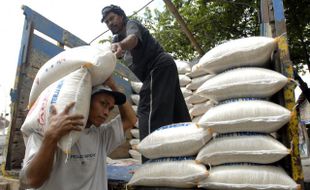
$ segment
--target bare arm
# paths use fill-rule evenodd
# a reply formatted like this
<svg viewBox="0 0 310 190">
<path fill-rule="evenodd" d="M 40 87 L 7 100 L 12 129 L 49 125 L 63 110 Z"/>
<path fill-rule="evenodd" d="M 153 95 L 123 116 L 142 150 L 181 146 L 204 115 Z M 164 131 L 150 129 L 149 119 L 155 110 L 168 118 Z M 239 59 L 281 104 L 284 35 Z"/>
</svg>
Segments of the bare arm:
<svg viewBox="0 0 310 190">
<path fill-rule="evenodd" d="M 117 58 L 118 58 L 122 57 L 123 51 L 126 50 L 130 50 L 136 47 L 138 43 L 138 37 L 136 35 L 132 34 L 130 34 L 120 42 L 113 43 L 112 46 L 112 52 L 114 52 L 115 53 Z"/>
<path fill-rule="evenodd" d="M 133 128 L 137 121 L 137 119 L 135 111 L 133 109 L 131 104 L 126 100 L 126 102 L 122 105 L 118 106 L 119 108 L 120 113 L 122 121 L 124 131 L 126 131 L 128 129 Z M 113 79 L 111 77 L 104 83 L 108 86 L 114 91 L 118 91 L 121 92 L 121 91 L 116 85 Z"/>
<path fill-rule="evenodd" d="M 62 137 L 68 133 L 73 130 L 79 131 L 81 130 L 78 126 L 83 126 L 83 116 L 75 114 L 76 115 L 69 115 L 69 110 L 73 107 L 74 103 L 72 103 L 67 105 L 63 112 L 57 114 L 56 108 L 52 105 L 51 117 L 51 121 L 50 126 L 44 134 L 42 144 L 38 151 L 30 161 L 28 165 L 22 169 L 20 179 L 23 186 L 34 188 L 37 188 L 43 185 L 44 182 L 48 179 L 53 167 L 54 156 L 57 149 L 57 143 L 60 139 Z"/>
</svg>

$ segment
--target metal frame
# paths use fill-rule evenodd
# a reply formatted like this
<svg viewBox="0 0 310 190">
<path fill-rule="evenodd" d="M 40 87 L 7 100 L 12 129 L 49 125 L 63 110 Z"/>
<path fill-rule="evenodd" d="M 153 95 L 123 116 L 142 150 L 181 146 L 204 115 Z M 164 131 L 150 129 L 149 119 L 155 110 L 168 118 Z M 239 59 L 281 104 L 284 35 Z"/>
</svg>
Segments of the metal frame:
<svg viewBox="0 0 310 190">
<path fill-rule="evenodd" d="M 284 13 L 283 0 L 261 0 L 261 15 L 262 19 L 261 28 L 261 36 L 267 36 L 276 38 L 278 42 L 278 50 L 274 56 L 274 69 L 283 74 L 289 78 L 294 78 L 292 62 L 291 62 L 289 54 L 286 30 L 286 25 Z M 303 175 L 299 149 L 298 121 L 297 114 L 295 107 L 295 98 L 294 94 L 295 84 L 289 83 L 277 96 L 276 98 L 279 104 L 281 104 L 292 112 L 292 116 L 290 121 L 284 128 L 279 131 L 280 139 L 286 146 L 291 147 L 291 151 L 290 158 L 284 160 L 282 164 L 285 169 L 290 173 L 292 177 L 301 187 L 303 190 Z"/>
</svg>

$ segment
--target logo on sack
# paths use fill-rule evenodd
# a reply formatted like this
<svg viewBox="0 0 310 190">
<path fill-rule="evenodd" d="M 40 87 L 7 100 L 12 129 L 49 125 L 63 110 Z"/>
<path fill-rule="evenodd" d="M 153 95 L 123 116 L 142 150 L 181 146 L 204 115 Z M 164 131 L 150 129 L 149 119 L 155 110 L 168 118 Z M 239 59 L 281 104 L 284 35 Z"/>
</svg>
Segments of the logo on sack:
<svg viewBox="0 0 310 190">
<path fill-rule="evenodd" d="M 58 98 L 59 94 L 60 91 L 63 85 L 64 81 L 62 79 L 58 84 L 55 90 L 51 100 L 51 104 L 55 104 Z"/>
<path fill-rule="evenodd" d="M 46 119 L 45 116 L 46 118 L 45 111 L 47 106 L 48 100 L 48 96 L 45 96 L 42 102 L 41 107 L 39 112 L 39 116 L 37 121 L 38 121 L 39 124 L 43 126 L 45 123 Z"/>
<path fill-rule="evenodd" d="M 57 59 L 56 65 L 59 65 L 65 62 L 66 62 L 66 58 L 62 58 L 58 60 Z"/>
</svg>

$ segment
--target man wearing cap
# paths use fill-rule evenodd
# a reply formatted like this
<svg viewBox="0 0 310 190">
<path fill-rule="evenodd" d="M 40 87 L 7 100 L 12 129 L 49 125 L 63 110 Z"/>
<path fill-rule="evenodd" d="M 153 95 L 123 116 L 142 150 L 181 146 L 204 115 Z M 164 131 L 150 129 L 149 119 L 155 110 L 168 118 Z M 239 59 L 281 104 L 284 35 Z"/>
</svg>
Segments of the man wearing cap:
<svg viewBox="0 0 310 190">
<path fill-rule="evenodd" d="M 191 121 L 189 113 L 182 93 L 180 89 L 179 80 L 176 65 L 173 58 L 169 54 L 165 53 L 160 44 L 156 41 L 145 27 L 140 23 L 136 21 L 128 19 L 123 10 L 120 7 L 113 5 L 102 8 L 102 18 L 101 22 L 105 23 L 114 35 L 113 39 L 112 48 L 118 58 L 123 57 L 124 61 L 133 72 L 143 83 L 140 93 L 140 98 L 138 110 L 140 137 L 141 140 L 159 127 L 173 123 L 184 122 Z"/>
<path fill-rule="evenodd" d="M 70 103 L 62 112 L 58 112 L 55 107 L 51 107 L 52 116 L 49 128 L 42 136 L 36 133 L 34 133 L 30 136 L 26 145 L 24 164 L 20 174 L 20 178 L 21 184 L 29 188 L 49 190 L 96 190 L 100 189 L 107 190 L 106 157 L 110 153 L 125 141 L 124 131 L 133 127 L 137 120 L 131 105 L 126 100 L 126 96 L 118 90 L 113 80 L 109 78 L 104 85 L 100 85 L 93 88 L 91 98 L 89 115 L 86 128 L 82 130 L 79 126 L 83 126 L 83 116 L 76 114 L 69 114 L 75 103 Z M 74 130 L 81 131 L 80 139 L 71 147 L 71 153 L 67 155 L 56 146 L 61 137 Z M 115 104 L 119 107 L 120 115 L 106 124 L 104 124 Z"/>
</svg>

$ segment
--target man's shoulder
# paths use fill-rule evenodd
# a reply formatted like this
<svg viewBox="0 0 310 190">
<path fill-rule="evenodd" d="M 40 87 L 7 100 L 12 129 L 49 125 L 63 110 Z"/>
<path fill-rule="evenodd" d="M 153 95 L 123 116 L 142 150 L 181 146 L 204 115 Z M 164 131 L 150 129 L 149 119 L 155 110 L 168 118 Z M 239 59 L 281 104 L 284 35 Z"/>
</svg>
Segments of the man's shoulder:
<svg viewBox="0 0 310 190">
<path fill-rule="evenodd" d="M 142 22 L 138 22 L 140 21 L 133 19 L 131 19 L 127 21 L 127 24 L 135 24 L 143 26 L 141 23 Z"/>
<path fill-rule="evenodd" d="M 141 30 L 142 29 L 143 30 L 147 30 L 142 23 L 137 20 L 131 19 L 132 20 L 128 20 L 126 24 L 126 27 L 129 28 L 133 27 L 137 27 Z"/>
<path fill-rule="evenodd" d="M 117 116 L 108 122 L 107 123 L 101 124 L 100 128 L 99 126 L 100 130 L 105 130 L 109 128 L 122 126 L 122 121 L 120 115 L 117 115 Z"/>
</svg>

